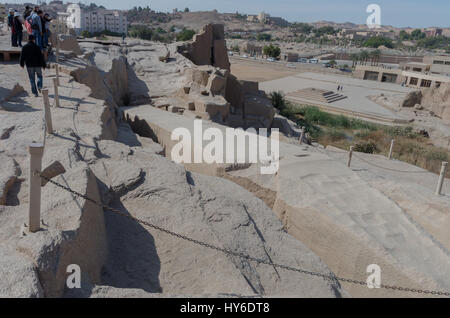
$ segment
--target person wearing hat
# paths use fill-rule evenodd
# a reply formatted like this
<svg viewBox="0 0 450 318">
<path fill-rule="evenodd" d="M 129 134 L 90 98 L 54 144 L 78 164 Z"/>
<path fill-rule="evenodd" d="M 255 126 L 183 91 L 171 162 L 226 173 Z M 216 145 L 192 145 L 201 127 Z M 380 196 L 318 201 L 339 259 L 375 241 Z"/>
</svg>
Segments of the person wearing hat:
<svg viewBox="0 0 450 318">
<path fill-rule="evenodd" d="M 23 17 L 25 21 L 29 16 L 30 16 L 33 11 L 28 4 L 25 8 L 25 10 L 23 14 Z"/>
</svg>

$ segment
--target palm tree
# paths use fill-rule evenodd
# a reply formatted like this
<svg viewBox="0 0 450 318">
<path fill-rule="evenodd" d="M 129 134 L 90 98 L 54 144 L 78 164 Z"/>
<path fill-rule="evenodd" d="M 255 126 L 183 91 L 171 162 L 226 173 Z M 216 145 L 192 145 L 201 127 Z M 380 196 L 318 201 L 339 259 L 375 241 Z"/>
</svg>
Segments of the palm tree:
<svg viewBox="0 0 450 318">
<path fill-rule="evenodd" d="M 377 49 L 373 51 L 372 54 L 374 57 L 374 63 L 376 66 L 380 63 L 379 62 L 381 55 L 381 50 Z"/>
<path fill-rule="evenodd" d="M 356 68 L 355 67 L 357 64 L 359 60 L 359 55 L 355 53 L 354 53 L 350 55 L 350 57 L 352 61 L 353 65 L 352 63 L 352 68 Z"/>
<path fill-rule="evenodd" d="M 362 61 L 363 65 L 366 65 L 366 63 L 369 57 L 369 53 L 367 51 L 364 51 L 360 52 L 360 60 Z"/>
</svg>

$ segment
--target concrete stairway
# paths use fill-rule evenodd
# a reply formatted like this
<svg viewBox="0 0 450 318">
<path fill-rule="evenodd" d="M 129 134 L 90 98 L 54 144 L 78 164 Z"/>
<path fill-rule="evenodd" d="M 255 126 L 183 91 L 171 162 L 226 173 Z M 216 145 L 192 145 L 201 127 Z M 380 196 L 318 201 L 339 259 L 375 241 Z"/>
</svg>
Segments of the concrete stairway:
<svg viewBox="0 0 450 318">
<path fill-rule="evenodd" d="M 288 94 L 289 97 L 311 100 L 323 103 L 332 103 L 341 100 L 345 99 L 348 97 L 341 94 L 336 93 L 332 91 L 328 91 L 319 89 L 312 88 L 308 88 L 306 89 L 302 89 Z"/>
</svg>

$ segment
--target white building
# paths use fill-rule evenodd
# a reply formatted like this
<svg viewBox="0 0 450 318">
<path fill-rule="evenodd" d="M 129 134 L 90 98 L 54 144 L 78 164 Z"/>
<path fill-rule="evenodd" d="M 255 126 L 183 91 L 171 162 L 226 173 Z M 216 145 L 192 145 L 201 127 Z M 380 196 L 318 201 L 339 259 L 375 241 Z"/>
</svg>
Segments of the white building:
<svg viewBox="0 0 450 318">
<path fill-rule="evenodd" d="M 121 13 L 123 12 L 102 9 L 91 11 L 82 9 L 78 4 L 70 4 L 67 8 L 67 12 L 69 15 L 67 18 L 67 26 L 79 33 L 83 31 L 89 31 L 90 33 L 99 32 L 106 30 L 117 33 L 126 34 L 128 25 L 126 17 Z"/>
</svg>

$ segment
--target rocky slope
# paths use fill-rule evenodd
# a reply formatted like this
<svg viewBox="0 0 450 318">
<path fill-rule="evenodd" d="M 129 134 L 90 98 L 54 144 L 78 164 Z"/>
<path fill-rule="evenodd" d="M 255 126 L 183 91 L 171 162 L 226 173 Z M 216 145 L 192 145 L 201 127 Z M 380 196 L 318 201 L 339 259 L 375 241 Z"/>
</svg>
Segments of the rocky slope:
<svg viewBox="0 0 450 318">
<path fill-rule="evenodd" d="M 50 184 L 43 187 L 42 204 L 42 230 L 33 234 L 27 233 L 28 185 L 29 175 L 27 145 L 33 141 L 45 141 L 44 168 L 56 160 L 62 164 L 67 172 L 53 180 L 128 214 L 178 233 L 236 252 L 245 253 L 264 260 L 332 275 L 326 265 L 311 251 L 284 231 L 281 223 L 263 201 L 231 181 L 191 173 L 162 156 L 163 148 L 148 138 L 137 136 L 116 114 L 120 112 L 118 106 L 149 97 L 147 85 L 143 85 L 121 53 L 104 47 L 84 47 L 83 54 L 73 58 L 73 53 L 61 58 L 60 108 L 51 108 L 55 132 L 44 139 L 42 101 L 25 92 L 2 104 L 0 109 L 1 153 L 10 168 L 1 170 L 2 193 L 6 200 L 0 208 L 0 295 L 4 297 L 119 297 L 132 294 L 140 297 L 172 295 L 242 295 L 316 297 L 338 297 L 344 294 L 336 280 L 313 277 L 250 262 L 173 237 L 141 225 Z M 77 263 L 82 269 L 82 289 L 70 291 L 65 284 L 67 267 Z M 14 65 L 6 65 L 7 74 L 16 74 L 21 83 L 26 83 L 26 75 Z M 49 87 L 55 71 L 47 71 L 45 85 Z M 177 78 L 171 72 L 166 78 Z M 50 87 L 50 99 L 54 92 Z"/>
</svg>

